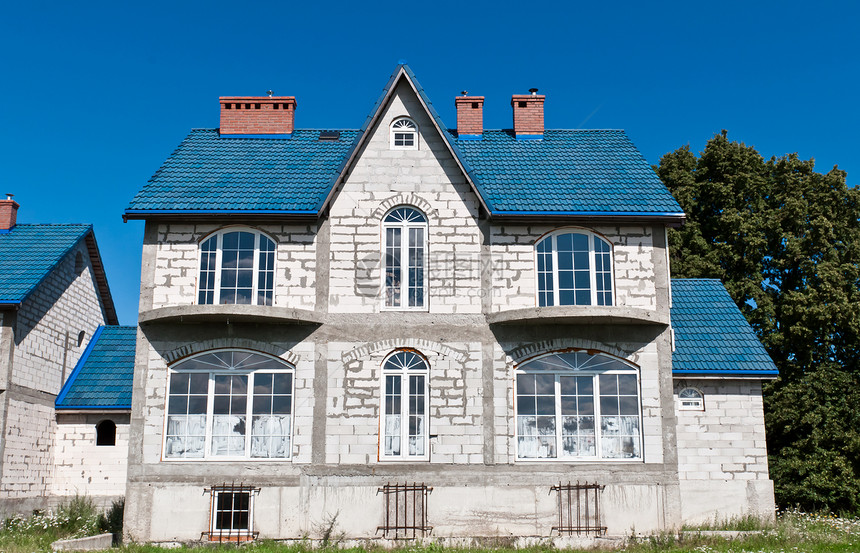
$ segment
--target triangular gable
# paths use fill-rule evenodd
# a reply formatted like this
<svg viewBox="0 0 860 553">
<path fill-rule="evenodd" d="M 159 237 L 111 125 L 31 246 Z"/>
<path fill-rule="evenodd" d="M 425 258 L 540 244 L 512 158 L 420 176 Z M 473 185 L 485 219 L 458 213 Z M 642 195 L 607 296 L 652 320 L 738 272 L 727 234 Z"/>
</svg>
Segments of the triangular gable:
<svg viewBox="0 0 860 553">
<path fill-rule="evenodd" d="M 480 189 L 451 139 L 448 131 L 411 69 L 405 64 L 399 64 L 385 86 L 381 95 L 374 105 L 369 115 L 360 129 L 360 133 L 341 167 L 338 175 L 325 199 L 319 207 L 321 214 L 330 204 L 349 171 L 353 168 L 357 160 L 358 153 L 370 137 L 370 131 L 375 127 L 386 107 L 390 102 L 395 90 L 401 79 L 405 79 L 418 98 L 421 104 L 447 148 L 451 156 L 458 165 L 485 212 L 489 214 L 491 211 L 482 194 Z"/>
</svg>

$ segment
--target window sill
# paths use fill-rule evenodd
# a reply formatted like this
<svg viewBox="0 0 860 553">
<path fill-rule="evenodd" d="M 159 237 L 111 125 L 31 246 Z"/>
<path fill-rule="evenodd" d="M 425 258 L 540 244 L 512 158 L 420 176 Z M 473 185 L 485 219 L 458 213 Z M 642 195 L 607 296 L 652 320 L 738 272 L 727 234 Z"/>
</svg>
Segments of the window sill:
<svg viewBox="0 0 860 553">
<path fill-rule="evenodd" d="M 662 313 L 655 310 L 616 306 L 547 306 L 512 310 L 488 314 L 486 319 L 490 325 L 504 325 L 528 323 L 567 324 L 575 325 L 614 324 L 621 324 L 669 326 L 669 312 Z"/>
<path fill-rule="evenodd" d="M 236 322 L 264 322 L 278 324 L 320 324 L 324 321 L 322 315 L 310 310 L 270 306 L 242 305 L 186 305 L 157 308 L 139 313 L 139 323 L 175 323 Z"/>
</svg>

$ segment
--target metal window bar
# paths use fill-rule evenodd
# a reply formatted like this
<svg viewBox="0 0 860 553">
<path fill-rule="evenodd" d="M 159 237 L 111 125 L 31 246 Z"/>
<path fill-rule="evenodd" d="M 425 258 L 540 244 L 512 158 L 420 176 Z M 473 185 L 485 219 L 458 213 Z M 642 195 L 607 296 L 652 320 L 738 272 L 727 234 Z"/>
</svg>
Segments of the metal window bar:
<svg viewBox="0 0 860 553">
<path fill-rule="evenodd" d="M 382 531 L 385 538 L 411 538 L 422 537 L 429 534 L 433 527 L 428 525 L 427 514 L 428 496 L 432 489 L 423 483 L 404 484 L 389 484 L 377 489 L 377 494 L 383 493 L 385 504 L 384 524 L 377 527 L 377 532 Z"/>
<path fill-rule="evenodd" d="M 560 484 L 551 487 L 550 493 L 557 492 L 558 525 L 552 527 L 552 531 L 558 532 L 558 535 L 593 535 L 598 536 L 605 535 L 608 527 L 600 525 L 600 494 L 605 486 L 594 483 L 590 484 L 586 482 L 573 484 L 569 483 L 565 485 Z"/>
<path fill-rule="evenodd" d="M 209 526 L 210 530 L 202 533 L 201 537 L 207 539 L 211 542 L 217 542 L 222 543 L 233 542 L 237 543 L 255 540 L 260 532 L 253 531 L 252 508 L 253 496 L 260 492 L 260 488 L 243 484 L 226 483 L 215 485 L 204 489 L 204 494 L 210 494 L 210 517 Z M 215 529 L 215 518 L 219 512 L 217 506 L 218 496 L 222 493 L 237 494 L 248 493 L 248 500 L 247 509 L 248 521 L 248 528 L 244 530 L 235 530 L 229 529 L 225 532 L 225 528 Z M 231 505 L 231 512 L 235 512 L 234 505 Z"/>
</svg>

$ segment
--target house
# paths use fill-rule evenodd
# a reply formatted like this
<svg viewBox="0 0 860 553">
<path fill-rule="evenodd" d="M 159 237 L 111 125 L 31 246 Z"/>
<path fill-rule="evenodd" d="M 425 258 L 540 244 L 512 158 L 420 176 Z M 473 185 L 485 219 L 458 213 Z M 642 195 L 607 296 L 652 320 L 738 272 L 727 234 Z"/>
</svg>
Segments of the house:
<svg viewBox="0 0 860 553">
<path fill-rule="evenodd" d="M 92 227 L 84 224 L 17 224 L 18 203 L 9 196 L 0 202 L 0 437 L 0 515 L 46 507 L 51 500 L 55 459 L 53 443 L 57 423 L 54 408 L 56 396 L 98 327 L 105 324 L 117 324 L 117 319 Z"/>
<path fill-rule="evenodd" d="M 760 382 L 775 377 L 775 368 L 718 281 L 672 282 L 669 273 L 666 228 L 684 223 L 682 210 L 623 131 L 544 129 L 544 95 L 512 95 L 512 129 L 483 129 L 484 96 L 456 96 L 457 129 L 447 129 L 409 67 L 399 64 L 360 130 L 296 128 L 297 99 L 289 96 L 221 97 L 221 128 L 193 130 L 131 201 L 124 217 L 145 221 L 139 323 L 132 398 L 125 532 L 131 540 L 165 542 L 202 539 L 302 538 L 326 528 L 350 538 L 451 537 L 541 537 L 659 531 L 704 518 L 746 513 L 773 516 L 773 488 L 767 472 Z M 738 337 L 753 352 L 710 350 Z M 696 319 L 695 310 L 717 317 L 713 333 Z"/>
</svg>

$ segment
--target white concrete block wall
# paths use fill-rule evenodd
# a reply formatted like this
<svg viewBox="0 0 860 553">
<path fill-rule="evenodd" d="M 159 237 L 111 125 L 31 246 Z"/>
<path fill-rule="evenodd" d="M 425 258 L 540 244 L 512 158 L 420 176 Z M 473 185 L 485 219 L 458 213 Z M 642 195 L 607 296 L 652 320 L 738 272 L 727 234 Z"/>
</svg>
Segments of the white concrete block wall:
<svg viewBox="0 0 860 553">
<path fill-rule="evenodd" d="M 492 267 L 492 310 L 496 312 L 537 306 L 537 272 L 535 256 L 535 244 L 548 233 L 565 228 L 576 229 L 585 227 L 574 227 L 543 225 L 507 225 L 491 225 L 490 236 Z M 655 268 L 652 256 L 654 245 L 651 227 L 617 226 L 599 225 L 585 229 L 600 234 L 613 245 L 614 282 L 616 305 L 654 310 L 658 307 L 656 301 Z"/>
<path fill-rule="evenodd" d="M 428 299 L 430 313 L 481 313 L 480 234 L 477 225 L 478 201 L 417 98 L 408 86 L 401 83 L 361 152 L 355 166 L 337 194 L 330 211 L 331 251 L 329 311 L 333 313 L 377 312 L 383 309 L 382 280 L 382 220 L 389 209 L 399 205 L 411 205 L 423 211 L 428 217 Z M 419 127 L 418 150 L 391 150 L 389 143 L 389 127 L 394 118 L 408 115 Z"/>
<path fill-rule="evenodd" d="M 397 348 L 411 348 L 417 350 L 427 358 L 429 366 L 428 435 L 438 437 L 430 439 L 430 463 L 483 464 L 483 435 L 481 387 L 481 343 L 446 343 L 444 350 L 424 340 L 416 339 L 384 340 L 369 349 L 366 343 L 329 342 L 328 394 L 332 401 L 327 405 L 326 438 L 326 464 L 362 464 L 391 463 L 379 460 L 380 412 L 382 401 L 382 366 L 386 357 Z M 365 348 L 363 352 L 355 352 L 358 347 Z"/>
<path fill-rule="evenodd" d="M 182 224 L 172 223 L 159 225 L 154 279 L 153 308 L 196 304 L 199 273 L 199 243 L 213 232 L 229 227 L 210 224 Z M 313 309 L 316 301 L 316 262 L 315 245 L 317 225 L 269 225 L 235 227 L 263 231 L 276 241 L 275 282 L 274 305 L 288 308 Z"/>
<path fill-rule="evenodd" d="M 7 433 L 3 438 L 5 442 L 3 453 L 3 469 L 0 498 L 5 499 L 38 498 L 44 497 L 50 488 L 54 461 L 52 446 L 54 431 L 53 406 L 14 400 L 8 402 L 7 421 Z"/>
<path fill-rule="evenodd" d="M 112 497 L 125 495 L 129 436 L 129 415 L 115 413 L 93 414 L 70 414 L 58 413 L 56 417 L 54 440 L 54 467 L 50 493 L 58 497 L 71 496 L 78 494 L 94 497 Z M 103 420 L 112 420 L 116 425 L 116 443 L 111 446 L 96 446 L 96 425 Z"/>
<path fill-rule="evenodd" d="M 57 394 L 83 352 L 97 327 L 105 322 L 96 286 L 93 277 L 86 246 L 82 241 L 76 249 L 68 254 L 22 305 L 17 314 L 16 345 L 14 349 L 12 383 L 34 390 L 51 394 Z M 75 274 L 75 257 L 80 252 L 86 265 L 80 275 Z M 77 339 L 81 330 L 85 333 L 83 342 L 78 346 Z M 68 350 L 66 338 L 68 332 Z"/>
<path fill-rule="evenodd" d="M 679 379 L 674 382 L 676 409 L 679 404 L 677 394 L 686 387 L 693 387 L 704 393 L 704 411 L 677 410 L 678 424 L 677 433 L 679 464 L 679 479 L 684 480 L 769 480 L 768 470 L 761 380 L 713 380 Z"/>
</svg>

